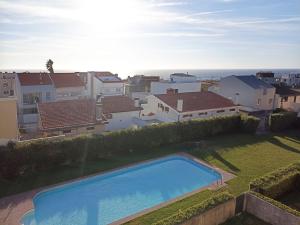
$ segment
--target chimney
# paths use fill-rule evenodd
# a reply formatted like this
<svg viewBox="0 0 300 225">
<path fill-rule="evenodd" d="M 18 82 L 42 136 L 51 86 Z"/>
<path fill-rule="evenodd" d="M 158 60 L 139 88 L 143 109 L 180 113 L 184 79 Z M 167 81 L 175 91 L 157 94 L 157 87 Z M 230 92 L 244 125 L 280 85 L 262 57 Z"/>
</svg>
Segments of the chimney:
<svg viewBox="0 0 300 225">
<path fill-rule="evenodd" d="M 136 107 L 140 107 L 139 100 L 139 98 L 134 98 L 134 106 Z"/>
<path fill-rule="evenodd" d="M 102 119 L 102 109 L 103 105 L 102 100 L 103 96 L 102 98 L 102 94 L 98 94 L 96 98 L 96 119 L 97 121 L 101 121 Z"/>
<path fill-rule="evenodd" d="M 182 99 L 178 99 L 177 102 L 177 111 L 182 112 L 183 110 L 183 100 Z"/>
</svg>

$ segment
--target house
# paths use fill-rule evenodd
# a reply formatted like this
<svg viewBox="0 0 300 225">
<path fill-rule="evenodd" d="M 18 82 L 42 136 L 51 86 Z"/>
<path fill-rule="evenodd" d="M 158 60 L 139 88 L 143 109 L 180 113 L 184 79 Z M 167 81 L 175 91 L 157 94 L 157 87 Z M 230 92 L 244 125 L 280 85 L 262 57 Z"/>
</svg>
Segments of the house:
<svg viewBox="0 0 300 225">
<path fill-rule="evenodd" d="M 0 98 L 0 145 L 5 145 L 10 141 L 17 141 L 19 138 L 18 122 L 17 113 L 17 100 L 14 95 L 9 97 L 6 97 Z"/>
<path fill-rule="evenodd" d="M 274 87 L 276 87 L 275 104 L 275 108 L 281 108 L 290 111 L 300 112 L 300 89 L 293 89 L 284 85 L 278 85 Z"/>
<path fill-rule="evenodd" d="M 139 104 L 138 100 L 133 100 L 127 96 L 99 96 L 98 101 L 102 103 L 103 107 L 102 112 L 107 122 L 105 129 L 107 131 L 112 131 L 133 127 L 137 126 L 136 125 L 134 121 L 134 118 L 139 118 L 140 114 L 140 112 L 142 109 L 139 105 Z"/>
<path fill-rule="evenodd" d="M 55 99 L 55 89 L 53 85 L 52 81 L 48 73 L 29 73 L 18 73 L 16 81 L 17 96 L 18 102 L 18 115 L 20 126 L 20 128 L 23 128 L 28 131 L 36 131 L 37 129 L 38 118 L 37 107 L 37 103 L 40 102 L 40 103 L 54 101 Z"/>
<path fill-rule="evenodd" d="M 239 112 L 239 107 L 230 100 L 212 92 L 192 92 L 178 93 L 171 89 L 165 94 L 153 95 L 148 96 L 148 104 L 142 105 L 144 109 L 143 109 L 141 117 L 145 120 L 151 120 L 156 119 L 160 121 L 167 122 L 185 121 L 197 118 L 206 118 L 211 117 L 231 115 L 235 114 Z"/>
<path fill-rule="evenodd" d="M 105 127 L 105 120 L 102 115 L 102 105 L 96 104 L 96 101 L 92 99 L 78 99 L 74 100 L 66 100 L 54 102 L 39 103 L 37 104 L 39 116 L 39 131 L 45 135 L 43 136 L 64 135 L 76 135 L 86 133 L 91 133 L 98 134 L 103 132 Z"/>
<path fill-rule="evenodd" d="M 104 96 L 111 96 L 124 95 L 124 81 L 119 78 L 117 74 L 113 74 L 110 72 L 97 72 L 92 71 L 88 72 L 88 88 L 89 96 L 93 98 L 95 98 L 100 94 Z"/>
<path fill-rule="evenodd" d="M 56 101 L 67 100 L 77 99 L 86 97 L 87 95 L 84 81 L 81 78 L 79 74 L 73 73 L 55 73 L 53 74 L 49 74 L 55 88 L 55 99 Z"/>
<path fill-rule="evenodd" d="M 280 82 L 280 77 L 276 78 L 273 72 L 269 71 L 259 71 L 261 72 L 257 72 L 256 75 L 257 78 L 260 79 L 265 82 L 271 84 L 279 84 Z"/>
<path fill-rule="evenodd" d="M 217 93 L 231 100 L 236 104 L 243 106 L 243 110 L 248 111 L 269 111 L 274 109 L 275 87 L 257 78 L 253 75 L 241 76 L 236 76 L 232 75 L 234 76 L 229 76 L 221 79 L 219 85 L 219 89 Z"/>
<path fill-rule="evenodd" d="M 289 74 L 285 74 L 281 76 L 281 82 L 290 87 L 300 87 L 300 73 L 291 73 Z"/>
<path fill-rule="evenodd" d="M 4 97 L 15 96 L 15 92 L 16 84 L 15 82 L 16 78 L 16 74 L 15 72 L 11 73 L 3 72 L 5 73 L 0 72 L 0 98 Z"/>
<path fill-rule="evenodd" d="M 151 89 L 150 91 L 152 95 L 165 94 L 166 94 L 168 89 L 173 89 L 179 93 L 190 92 L 196 92 L 201 91 L 201 82 L 197 80 L 195 76 L 190 75 L 186 74 L 180 74 L 176 73 L 170 75 L 170 80 L 164 80 L 157 82 L 152 82 L 151 85 Z"/>
</svg>

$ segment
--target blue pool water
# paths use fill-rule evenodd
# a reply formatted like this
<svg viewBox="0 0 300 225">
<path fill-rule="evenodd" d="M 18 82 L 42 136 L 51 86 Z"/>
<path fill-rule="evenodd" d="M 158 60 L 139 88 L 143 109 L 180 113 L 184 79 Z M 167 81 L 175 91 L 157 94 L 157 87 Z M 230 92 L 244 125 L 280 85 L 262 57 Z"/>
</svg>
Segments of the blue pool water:
<svg viewBox="0 0 300 225">
<path fill-rule="evenodd" d="M 37 194 L 33 200 L 35 209 L 23 217 L 21 223 L 25 225 L 102 225 L 109 224 L 147 209 L 203 187 L 215 182 L 221 178 L 220 174 L 214 170 L 182 156 L 172 156 L 161 159 L 118 170 L 67 184 Z"/>
</svg>

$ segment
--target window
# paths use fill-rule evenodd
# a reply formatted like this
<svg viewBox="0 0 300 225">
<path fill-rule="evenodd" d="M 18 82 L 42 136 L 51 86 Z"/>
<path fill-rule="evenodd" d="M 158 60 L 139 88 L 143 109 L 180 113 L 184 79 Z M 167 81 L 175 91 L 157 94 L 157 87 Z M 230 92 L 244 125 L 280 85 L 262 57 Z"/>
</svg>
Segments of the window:
<svg viewBox="0 0 300 225">
<path fill-rule="evenodd" d="M 46 92 L 46 101 L 50 101 L 51 99 L 51 93 L 50 92 Z"/>
<path fill-rule="evenodd" d="M 178 93 L 178 89 L 174 89 L 174 93 Z"/>
<path fill-rule="evenodd" d="M 269 100 L 269 104 L 272 104 L 273 103 L 273 99 L 271 97 Z"/>
<path fill-rule="evenodd" d="M 267 93 L 267 89 L 265 87 L 263 90 L 263 95 L 266 95 Z"/>
<path fill-rule="evenodd" d="M 23 104 L 27 105 L 34 104 L 40 100 L 42 95 L 41 93 L 31 93 L 27 94 L 23 94 Z"/>
<path fill-rule="evenodd" d="M 165 107 L 165 110 L 168 114 L 169 110 L 169 107 Z"/>
<path fill-rule="evenodd" d="M 3 87 L 6 88 L 8 87 L 8 83 L 6 81 L 4 84 L 3 82 Z"/>
<path fill-rule="evenodd" d="M 94 130 L 96 128 L 94 127 L 87 127 L 86 130 Z"/>
<path fill-rule="evenodd" d="M 183 115 L 183 118 L 192 117 L 194 115 L 190 114 L 187 114 Z"/>
<path fill-rule="evenodd" d="M 282 99 L 283 102 L 288 102 L 288 96 L 284 96 Z"/>
<path fill-rule="evenodd" d="M 62 131 L 64 135 L 65 134 L 71 133 L 71 129 L 67 129 L 69 130 L 64 130 Z"/>
<path fill-rule="evenodd" d="M 37 108 L 27 108 L 23 109 L 23 114 L 36 114 L 37 112 Z"/>
<path fill-rule="evenodd" d="M 237 111 L 235 110 L 237 109 L 233 108 L 228 111 Z"/>
<path fill-rule="evenodd" d="M 9 91 L 8 90 L 4 90 L 3 93 L 4 95 L 8 95 Z"/>
<path fill-rule="evenodd" d="M 14 96 L 14 90 L 10 90 L 10 96 Z"/>
<path fill-rule="evenodd" d="M 294 96 L 294 102 L 295 104 L 297 100 L 297 96 Z"/>
<path fill-rule="evenodd" d="M 226 111 L 224 110 L 217 110 L 217 113 L 224 113 Z"/>
<path fill-rule="evenodd" d="M 198 114 L 199 116 L 206 115 L 207 115 L 207 112 L 202 112 Z"/>
<path fill-rule="evenodd" d="M 257 101 L 257 105 L 260 105 L 261 103 L 261 99 L 258 99 Z"/>
</svg>

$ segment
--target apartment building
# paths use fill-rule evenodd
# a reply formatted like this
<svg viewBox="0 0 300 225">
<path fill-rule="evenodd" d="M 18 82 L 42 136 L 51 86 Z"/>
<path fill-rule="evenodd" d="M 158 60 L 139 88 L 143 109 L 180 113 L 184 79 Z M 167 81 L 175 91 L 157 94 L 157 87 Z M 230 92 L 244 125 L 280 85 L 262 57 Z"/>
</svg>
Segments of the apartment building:
<svg viewBox="0 0 300 225">
<path fill-rule="evenodd" d="M 15 72 L 11 73 L 4 72 L 0 72 L 0 98 L 12 96 L 15 96 L 16 88 L 16 74 Z"/>
</svg>

